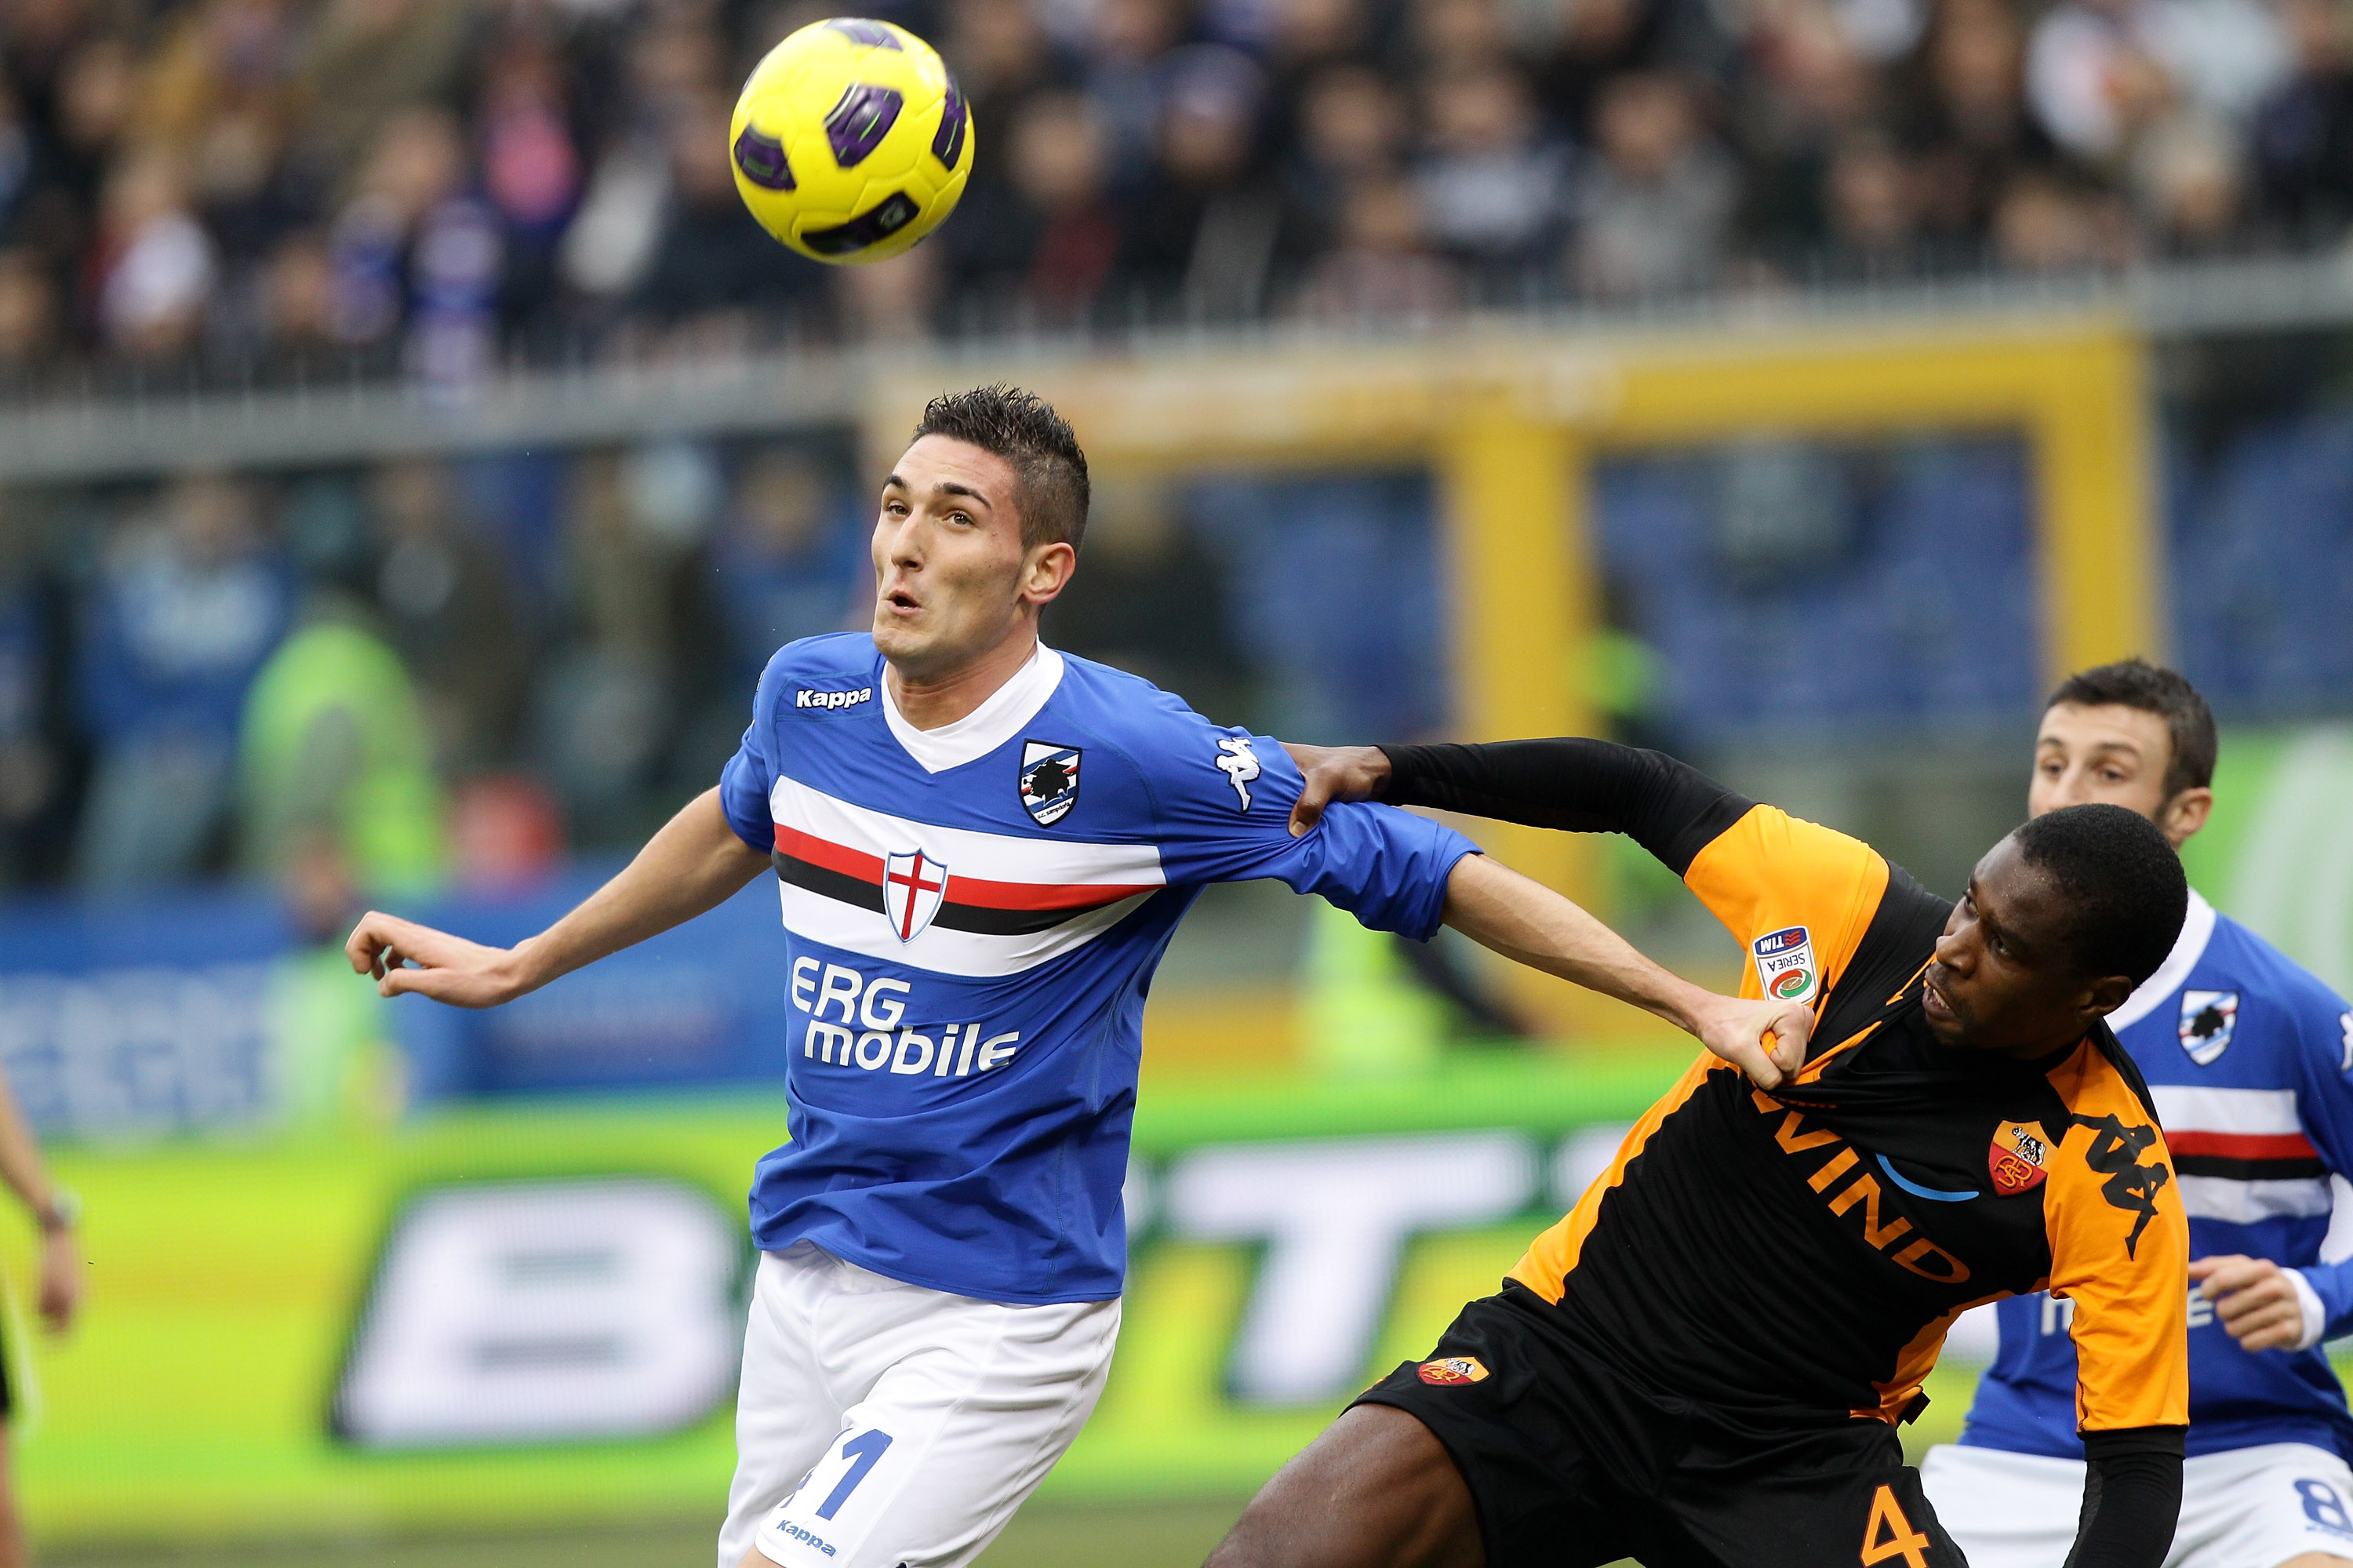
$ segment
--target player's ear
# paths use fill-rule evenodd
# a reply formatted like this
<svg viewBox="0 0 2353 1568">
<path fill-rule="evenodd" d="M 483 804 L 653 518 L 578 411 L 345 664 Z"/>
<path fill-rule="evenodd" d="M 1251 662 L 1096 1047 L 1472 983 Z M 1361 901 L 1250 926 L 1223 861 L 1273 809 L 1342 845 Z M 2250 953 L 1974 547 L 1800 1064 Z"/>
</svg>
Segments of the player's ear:
<svg viewBox="0 0 2353 1568">
<path fill-rule="evenodd" d="M 2127 977 L 2119 975 L 2101 978 L 2091 982 L 2084 993 L 2083 1010 L 2088 1019 L 2105 1017 L 2123 1005 L 2135 990 L 2134 982 Z"/>
<path fill-rule="evenodd" d="M 1076 549 L 1066 541 L 1056 541 L 1031 547 L 1025 553 L 1019 591 L 1022 601 L 1040 606 L 1055 599 L 1067 586 L 1075 571 Z"/>
<path fill-rule="evenodd" d="M 2177 849 L 2206 824 L 2212 808 L 2213 793 L 2210 787 L 2195 787 L 2181 790 L 2166 802 L 2158 814 L 2157 824 Z"/>
</svg>

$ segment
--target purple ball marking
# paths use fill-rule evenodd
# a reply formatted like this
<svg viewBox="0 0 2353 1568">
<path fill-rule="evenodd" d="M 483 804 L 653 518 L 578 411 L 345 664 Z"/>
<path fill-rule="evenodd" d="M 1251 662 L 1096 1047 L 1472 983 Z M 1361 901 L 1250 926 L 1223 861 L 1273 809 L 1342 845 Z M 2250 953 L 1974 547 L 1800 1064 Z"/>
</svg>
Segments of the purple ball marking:
<svg viewBox="0 0 2353 1568">
<path fill-rule="evenodd" d="M 903 192 L 897 192 L 845 224 L 835 228 L 803 233 L 801 242 L 819 255 L 833 257 L 850 255 L 889 238 L 915 218 L 919 210 L 915 202 Z"/>
<path fill-rule="evenodd" d="M 795 191 L 797 186 L 782 143 L 746 126 L 737 137 L 732 153 L 736 165 L 749 182 L 766 190 Z"/>
<path fill-rule="evenodd" d="M 903 105 L 902 95 L 893 89 L 855 83 L 848 88 L 825 121 L 828 136 L 839 166 L 847 170 L 871 155 L 893 127 Z"/>
<path fill-rule="evenodd" d="M 946 169 L 954 172 L 964 150 L 968 116 L 967 106 L 959 90 L 951 78 L 948 83 L 940 123 L 933 139 L 931 150 L 935 159 Z"/>
<path fill-rule="evenodd" d="M 865 18 L 834 18 L 823 24 L 829 30 L 836 31 L 855 42 L 868 47 L 887 48 L 895 51 L 902 51 L 902 46 L 895 34 L 883 23 Z"/>
</svg>

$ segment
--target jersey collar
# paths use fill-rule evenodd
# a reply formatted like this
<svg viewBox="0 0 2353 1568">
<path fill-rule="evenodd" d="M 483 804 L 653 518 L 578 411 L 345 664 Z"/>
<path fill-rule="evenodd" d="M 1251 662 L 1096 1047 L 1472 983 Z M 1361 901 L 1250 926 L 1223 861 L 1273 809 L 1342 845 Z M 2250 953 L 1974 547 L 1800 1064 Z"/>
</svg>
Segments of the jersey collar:
<svg viewBox="0 0 2353 1568">
<path fill-rule="evenodd" d="M 2217 916 L 2214 908 L 2193 888 L 2189 891 L 2189 902 L 2182 927 L 2169 954 L 2158 969 L 2133 992 L 2127 1001 L 2105 1020 L 2112 1031 L 2119 1032 L 2144 1018 L 2181 988 L 2201 958 L 2211 938 Z"/>
<path fill-rule="evenodd" d="M 983 758 L 1015 737 L 1053 695 L 1065 671 L 1063 657 L 1039 641 L 1025 664 L 968 715 L 946 726 L 921 731 L 907 722 L 892 700 L 887 678 L 878 681 L 880 700 L 890 731 L 903 749 L 929 773 L 936 774 Z"/>
</svg>

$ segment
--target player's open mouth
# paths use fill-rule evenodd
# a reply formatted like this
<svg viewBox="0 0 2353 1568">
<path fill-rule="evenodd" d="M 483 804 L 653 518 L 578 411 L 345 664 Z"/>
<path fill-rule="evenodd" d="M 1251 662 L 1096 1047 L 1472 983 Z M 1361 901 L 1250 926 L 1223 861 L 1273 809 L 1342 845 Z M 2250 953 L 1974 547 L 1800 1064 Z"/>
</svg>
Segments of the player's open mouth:
<svg viewBox="0 0 2353 1568">
<path fill-rule="evenodd" d="M 920 609 L 920 603 L 913 595 L 903 590 L 892 590 L 884 595 L 884 601 L 892 608 L 901 611 L 911 613 Z"/>
<path fill-rule="evenodd" d="M 1951 1019 L 1957 1016 L 1951 1005 L 1933 979 L 1923 976 L 1923 1011 L 1933 1018 Z"/>
</svg>

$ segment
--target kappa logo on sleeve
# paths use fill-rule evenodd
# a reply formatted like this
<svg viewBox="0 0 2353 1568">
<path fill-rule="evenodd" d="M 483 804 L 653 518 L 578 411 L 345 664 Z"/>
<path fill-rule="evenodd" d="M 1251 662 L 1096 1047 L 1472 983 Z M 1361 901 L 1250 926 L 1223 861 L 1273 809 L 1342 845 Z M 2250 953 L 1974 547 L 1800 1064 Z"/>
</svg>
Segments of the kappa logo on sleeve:
<svg viewBox="0 0 2353 1568">
<path fill-rule="evenodd" d="M 2107 1178 L 2100 1189 L 2104 1199 L 2113 1207 L 2137 1216 L 2126 1241 L 2128 1257 L 2135 1256 L 2137 1240 L 2157 1214 L 2156 1195 L 2171 1181 L 2171 1173 L 2163 1164 L 2138 1164 L 2139 1155 L 2155 1145 L 2158 1134 L 2149 1125 L 2126 1126 L 2114 1114 L 2092 1117 L 2078 1114 L 2071 1117 L 2071 1124 L 2093 1129 L 2094 1139 L 2084 1158 L 2088 1169 Z"/>
<path fill-rule="evenodd" d="M 1811 1002 L 1819 992 L 1819 976 L 1808 927 L 1799 924 L 1757 937 L 1752 944 L 1752 954 L 1762 991 L 1767 999 L 1783 1001 Z"/>
<path fill-rule="evenodd" d="M 2185 990 L 2181 994 L 2177 1034 L 2183 1049 L 2199 1066 L 2208 1066 L 2227 1049 L 2233 1036 L 2241 1001 L 2239 991 Z"/>
<path fill-rule="evenodd" d="M 1446 1357 L 1425 1361 L 1417 1367 L 1417 1375 L 1427 1384 L 1440 1386 L 1469 1384 L 1483 1380 L 1492 1374 L 1476 1357 Z"/>
<path fill-rule="evenodd" d="M 1217 742 L 1218 757 L 1214 765 L 1227 775 L 1239 798 L 1239 809 L 1245 813 L 1250 809 L 1252 796 L 1247 785 L 1261 776 L 1261 766 L 1249 737 L 1221 737 Z"/>
</svg>

